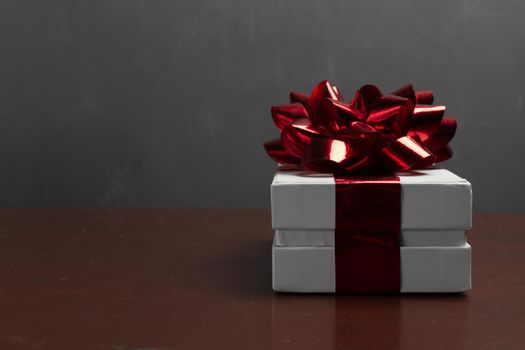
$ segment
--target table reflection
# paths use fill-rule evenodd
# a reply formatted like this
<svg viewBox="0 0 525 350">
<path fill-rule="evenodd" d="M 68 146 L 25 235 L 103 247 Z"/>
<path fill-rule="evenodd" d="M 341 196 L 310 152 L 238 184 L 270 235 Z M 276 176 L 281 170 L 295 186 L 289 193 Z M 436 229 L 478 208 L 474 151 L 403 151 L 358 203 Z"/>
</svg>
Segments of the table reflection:
<svg viewBox="0 0 525 350">
<path fill-rule="evenodd" d="M 347 348 L 357 347 L 393 349 L 408 348 L 420 348 L 431 341 L 435 345 L 442 344 L 442 348 L 467 348 L 466 340 L 469 327 L 470 307 L 468 294 L 425 294 L 373 296 L 363 295 L 325 295 L 275 294 L 272 301 L 272 348 L 281 348 L 285 343 L 305 349 L 318 347 Z"/>
</svg>

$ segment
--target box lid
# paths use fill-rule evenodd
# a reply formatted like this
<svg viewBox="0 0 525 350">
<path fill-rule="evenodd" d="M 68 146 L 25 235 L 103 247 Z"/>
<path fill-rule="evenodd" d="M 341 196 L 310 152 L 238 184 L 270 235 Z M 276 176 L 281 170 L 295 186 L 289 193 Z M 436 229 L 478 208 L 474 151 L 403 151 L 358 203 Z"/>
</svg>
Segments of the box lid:
<svg viewBox="0 0 525 350">
<path fill-rule="evenodd" d="M 427 169 L 395 174 L 400 178 L 402 207 L 401 228 L 409 230 L 416 229 L 441 230 L 468 229 L 472 224 L 472 195 L 471 184 L 466 180 L 445 169 L 435 167 Z M 332 174 L 322 174 L 279 168 L 276 173 L 271 186 L 272 222 L 273 229 L 310 229 L 314 230 L 335 229 L 335 181 Z"/>
</svg>

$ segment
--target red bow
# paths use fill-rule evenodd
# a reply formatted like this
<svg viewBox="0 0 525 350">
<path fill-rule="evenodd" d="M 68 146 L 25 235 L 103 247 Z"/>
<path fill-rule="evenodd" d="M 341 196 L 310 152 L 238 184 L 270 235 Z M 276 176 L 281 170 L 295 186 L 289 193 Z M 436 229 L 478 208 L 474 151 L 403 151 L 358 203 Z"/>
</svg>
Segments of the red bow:
<svg viewBox="0 0 525 350">
<path fill-rule="evenodd" d="M 301 165 L 304 169 L 321 172 L 346 173 L 398 171 L 426 168 L 434 163 L 449 159 L 453 154 L 448 144 L 455 134 L 457 123 L 454 118 L 444 118 L 445 106 L 433 105 L 433 94 L 429 91 L 415 92 L 412 85 L 405 86 L 387 95 L 383 95 L 375 85 L 366 85 L 360 88 L 350 103 L 346 103 L 336 87 L 331 85 L 328 81 L 323 81 L 316 86 L 310 96 L 291 92 L 289 105 L 273 106 L 271 111 L 274 122 L 281 133 L 281 138 L 263 144 L 272 159 L 279 163 L 287 165 Z"/>
</svg>

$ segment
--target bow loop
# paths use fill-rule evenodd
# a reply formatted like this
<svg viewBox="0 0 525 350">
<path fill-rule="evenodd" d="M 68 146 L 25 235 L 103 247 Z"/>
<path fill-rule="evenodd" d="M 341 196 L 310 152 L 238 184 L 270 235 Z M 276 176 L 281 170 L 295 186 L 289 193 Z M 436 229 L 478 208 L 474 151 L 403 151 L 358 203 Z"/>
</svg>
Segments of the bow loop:
<svg viewBox="0 0 525 350">
<path fill-rule="evenodd" d="M 345 142 L 340 140 L 330 139 L 314 139 L 310 144 L 305 155 L 304 162 L 304 167 L 308 170 L 319 172 L 325 172 L 344 173 L 352 170 L 365 163 L 367 159 L 366 155 L 361 155 L 356 146 L 349 142 Z"/>
<path fill-rule="evenodd" d="M 445 110 L 445 106 L 425 105 L 416 105 L 413 115 L 409 132 L 408 133 L 409 136 L 417 136 L 420 140 L 424 142 L 428 141 L 439 128 L 444 115 Z"/>
<path fill-rule="evenodd" d="M 290 103 L 301 103 L 308 112 L 310 110 L 310 106 L 309 101 L 310 100 L 309 96 L 300 93 L 292 92 L 291 92 L 289 97 L 290 101 Z"/>
<path fill-rule="evenodd" d="M 294 103 L 293 104 L 280 106 L 271 106 L 271 112 L 274 123 L 280 132 L 284 127 L 296 120 L 302 118 L 308 118 L 308 114 L 304 106 L 300 104 Z"/>
<path fill-rule="evenodd" d="M 408 84 L 390 93 L 390 95 L 394 95 L 405 98 L 409 99 L 412 103 L 414 106 L 417 102 L 417 95 L 412 84 Z"/>
<path fill-rule="evenodd" d="M 416 92 L 416 103 L 419 104 L 432 104 L 434 99 L 434 97 L 432 91 L 424 90 L 426 91 L 420 91 Z"/>
<path fill-rule="evenodd" d="M 298 119 L 285 127 L 281 133 L 281 139 L 283 147 L 289 152 L 289 154 L 297 158 L 302 158 L 304 153 L 312 139 L 318 139 L 327 137 L 327 133 L 323 127 L 316 125 L 308 119 Z"/>
<path fill-rule="evenodd" d="M 280 138 L 267 142 L 264 145 L 265 149 L 271 158 L 278 163 L 285 165 L 300 165 L 300 159 L 291 155 L 284 147 L 282 143 Z"/>
<path fill-rule="evenodd" d="M 350 104 L 352 106 L 362 113 L 362 115 L 367 116 L 371 110 L 377 106 L 381 102 L 382 95 L 380 91 L 376 86 L 372 85 L 365 85 L 359 89 Z"/>
<path fill-rule="evenodd" d="M 393 142 L 382 150 L 383 155 L 390 161 L 392 167 L 397 171 L 404 171 L 429 167 L 431 165 L 436 161 L 436 156 L 434 155 L 419 142 L 415 139 L 409 136 L 403 136 Z"/>
</svg>

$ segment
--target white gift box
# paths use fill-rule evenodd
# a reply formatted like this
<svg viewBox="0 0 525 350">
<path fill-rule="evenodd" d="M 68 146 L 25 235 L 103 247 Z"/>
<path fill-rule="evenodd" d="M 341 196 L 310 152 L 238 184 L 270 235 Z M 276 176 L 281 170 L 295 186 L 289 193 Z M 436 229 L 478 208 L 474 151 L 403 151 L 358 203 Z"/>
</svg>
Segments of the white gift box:
<svg viewBox="0 0 525 350">
<path fill-rule="evenodd" d="M 394 174 L 400 178 L 401 192 L 401 217 L 400 250 L 401 292 L 461 292 L 471 289 L 471 248 L 466 239 L 466 232 L 472 225 L 472 190 L 469 182 L 447 170 L 435 167 L 428 169 Z M 272 212 L 272 226 L 276 230 L 273 248 L 273 289 L 280 292 L 335 292 L 335 258 L 336 184 L 332 174 L 317 174 L 281 168 L 276 173 L 271 188 Z"/>
<path fill-rule="evenodd" d="M 471 289 L 471 248 L 469 244 L 454 247 L 400 247 L 401 265 L 401 293 L 453 292 L 462 292 Z M 274 244 L 272 249 L 273 271 L 273 290 L 280 292 L 327 293 L 336 293 L 335 264 L 335 247 L 279 247 Z"/>
</svg>

